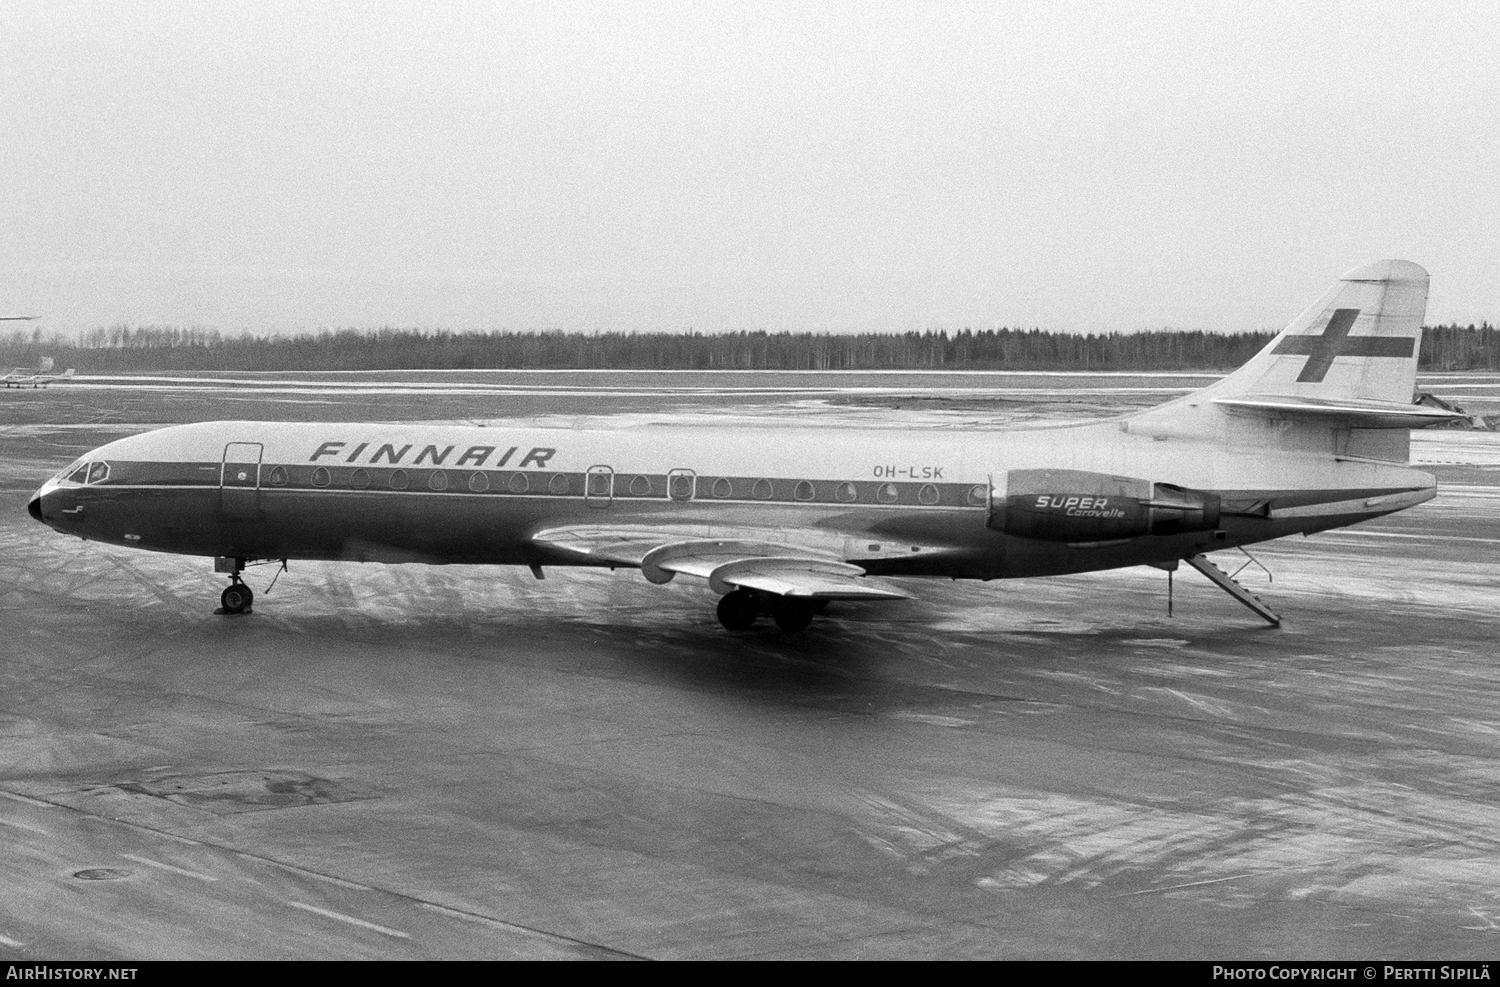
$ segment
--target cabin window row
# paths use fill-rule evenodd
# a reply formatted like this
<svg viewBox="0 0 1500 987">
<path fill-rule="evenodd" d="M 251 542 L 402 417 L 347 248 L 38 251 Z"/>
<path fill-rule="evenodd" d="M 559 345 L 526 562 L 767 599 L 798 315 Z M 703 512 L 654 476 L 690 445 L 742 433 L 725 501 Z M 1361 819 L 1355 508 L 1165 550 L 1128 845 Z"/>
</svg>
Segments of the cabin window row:
<svg viewBox="0 0 1500 987">
<path fill-rule="evenodd" d="M 445 470 L 416 471 L 412 472 L 402 469 L 372 472 L 363 468 L 340 472 L 337 486 L 361 490 L 377 486 L 387 489 L 402 491 L 425 488 L 433 491 L 466 490 L 476 493 L 503 491 L 518 494 L 547 492 L 556 495 L 564 495 L 573 491 L 574 485 L 568 474 L 529 474 L 525 473 L 495 474 L 477 471 L 468 474 L 456 473 L 452 476 Z M 310 481 L 314 487 L 326 488 L 335 485 L 335 474 L 327 467 L 319 466 L 312 470 Z M 286 486 L 291 480 L 289 470 L 278 465 L 270 470 L 266 481 L 272 486 Z"/>
<path fill-rule="evenodd" d="M 374 487 L 401 491 L 412 490 L 528 493 L 562 495 L 584 492 L 590 498 L 668 498 L 680 501 L 699 499 L 856 503 L 984 506 L 989 492 L 984 484 L 968 486 L 882 482 L 821 481 L 743 477 L 704 477 L 684 470 L 664 475 L 617 473 L 600 468 L 585 474 L 475 471 L 467 474 L 437 470 L 373 470 L 318 466 L 303 481 L 321 489 L 333 486 L 360 490 Z M 275 488 L 293 482 L 292 470 L 277 465 L 269 470 L 266 482 Z"/>
<path fill-rule="evenodd" d="M 985 485 L 973 485 L 961 491 L 953 484 L 944 485 L 949 492 L 945 498 L 942 488 L 932 483 L 914 484 L 879 483 L 859 484 L 848 481 L 773 480 L 768 478 L 697 477 L 697 496 L 715 499 L 792 500 L 804 502 L 869 503 L 883 504 L 917 503 L 930 506 L 942 503 L 982 506 L 988 502 L 988 491 Z M 680 495 L 673 489 L 673 499 L 688 499 L 692 494 Z"/>
</svg>

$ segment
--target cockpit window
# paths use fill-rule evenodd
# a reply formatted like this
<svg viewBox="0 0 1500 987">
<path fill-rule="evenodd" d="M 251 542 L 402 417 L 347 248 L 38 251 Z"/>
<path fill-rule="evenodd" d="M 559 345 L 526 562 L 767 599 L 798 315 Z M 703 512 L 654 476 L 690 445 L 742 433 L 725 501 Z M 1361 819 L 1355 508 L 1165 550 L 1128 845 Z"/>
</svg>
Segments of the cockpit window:
<svg viewBox="0 0 1500 987">
<path fill-rule="evenodd" d="M 85 463 L 80 465 L 67 476 L 64 482 L 68 482 L 81 484 L 86 483 L 89 469 L 89 464 Z"/>
<path fill-rule="evenodd" d="M 87 479 L 87 483 L 96 483 L 103 482 L 109 476 L 109 467 L 107 463 L 99 462 L 91 465 L 88 472 Z"/>
</svg>

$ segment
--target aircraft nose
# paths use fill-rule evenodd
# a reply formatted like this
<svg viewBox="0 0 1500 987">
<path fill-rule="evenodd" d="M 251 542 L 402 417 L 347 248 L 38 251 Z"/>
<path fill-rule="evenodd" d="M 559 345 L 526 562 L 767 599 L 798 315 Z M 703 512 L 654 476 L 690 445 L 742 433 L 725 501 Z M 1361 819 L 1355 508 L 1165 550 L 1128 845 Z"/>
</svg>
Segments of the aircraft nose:
<svg viewBox="0 0 1500 987">
<path fill-rule="evenodd" d="M 28 505 L 28 511 L 32 517 L 38 521 L 43 521 L 42 508 L 42 502 L 43 490 L 39 489 L 31 498 Z"/>
</svg>

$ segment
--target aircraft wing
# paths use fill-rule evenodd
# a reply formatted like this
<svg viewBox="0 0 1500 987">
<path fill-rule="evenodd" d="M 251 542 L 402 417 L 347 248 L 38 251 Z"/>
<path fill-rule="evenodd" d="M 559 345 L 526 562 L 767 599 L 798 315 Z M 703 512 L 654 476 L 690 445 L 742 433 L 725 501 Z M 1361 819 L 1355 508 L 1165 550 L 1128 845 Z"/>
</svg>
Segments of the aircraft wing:
<svg viewBox="0 0 1500 987">
<path fill-rule="evenodd" d="M 888 581 L 866 575 L 863 569 L 853 564 L 781 557 L 759 557 L 726 562 L 714 569 L 708 576 L 711 588 L 721 593 L 733 588 L 757 590 L 781 596 L 819 600 L 873 600 L 910 599 L 911 595 Z"/>
<path fill-rule="evenodd" d="M 908 599 L 910 594 L 883 579 L 868 576 L 860 566 L 842 560 L 842 537 L 826 532 L 790 532 L 763 529 L 709 530 L 577 526 L 539 531 L 532 539 L 535 544 L 557 552 L 640 569 L 649 581 L 662 584 L 681 573 L 706 579 L 716 592 L 726 593 L 737 587 L 783 596 L 822 600 Z M 794 537 L 804 533 L 805 542 Z"/>
</svg>

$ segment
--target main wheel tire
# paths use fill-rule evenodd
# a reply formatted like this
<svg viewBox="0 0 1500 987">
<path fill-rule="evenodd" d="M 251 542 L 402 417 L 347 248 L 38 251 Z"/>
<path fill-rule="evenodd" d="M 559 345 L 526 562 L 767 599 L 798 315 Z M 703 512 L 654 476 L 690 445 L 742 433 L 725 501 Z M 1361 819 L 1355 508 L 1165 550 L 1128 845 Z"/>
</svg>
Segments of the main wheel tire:
<svg viewBox="0 0 1500 987">
<path fill-rule="evenodd" d="M 718 619 L 727 630 L 734 631 L 748 630 L 759 616 L 759 606 L 754 596 L 747 591 L 737 590 L 724 596 L 719 602 L 717 609 Z"/>
<path fill-rule="evenodd" d="M 814 609 L 811 601 L 784 597 L 778 599 L 772 609 L 773 619 L 780 630 L 787 633 L 794 633 L 804 630 L 812 621 Z"/>
<path fill-rule="evenodd" d="M 226 588 L 221 596 L 221 604 L 224 611 L 229 614 L 237 614 L 242 613 L 249 609 L 253 601 L 253 593 L 249 587 L 242 583 L 235 583 Z"/>
</svg>

